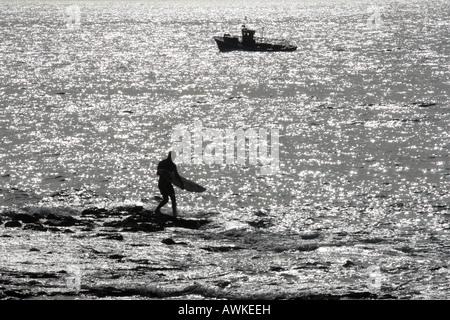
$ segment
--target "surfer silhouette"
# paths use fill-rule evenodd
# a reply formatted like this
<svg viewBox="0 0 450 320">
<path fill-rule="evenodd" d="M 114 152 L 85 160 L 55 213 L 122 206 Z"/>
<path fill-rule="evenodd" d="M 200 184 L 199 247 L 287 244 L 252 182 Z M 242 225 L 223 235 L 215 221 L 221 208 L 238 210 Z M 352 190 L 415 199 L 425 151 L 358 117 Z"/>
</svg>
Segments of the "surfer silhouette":
<svg viewBox="0 0 450 320">
<path fill-rule="evenodd" d="M 160 209 L 167 204 L 170 196 L 174 218 L 178 217 L 177 216 L 177 207 L 175 193 L 171 180 L 171 173 L 173 173 L 175 177 L 179 181 L 181 185 L 181 189 L 185 189 L 184 184 L 178 172 L 175 164 L 173 161 L 175 158 L 175 152 L 170 151 L 167 158 L 159 162 L 157 168 L 157 175 L 159 175 L 158 187 L 163 197 L 163 199 L 155 210 L 155 213 L 161 213 Z"/>
</svg>

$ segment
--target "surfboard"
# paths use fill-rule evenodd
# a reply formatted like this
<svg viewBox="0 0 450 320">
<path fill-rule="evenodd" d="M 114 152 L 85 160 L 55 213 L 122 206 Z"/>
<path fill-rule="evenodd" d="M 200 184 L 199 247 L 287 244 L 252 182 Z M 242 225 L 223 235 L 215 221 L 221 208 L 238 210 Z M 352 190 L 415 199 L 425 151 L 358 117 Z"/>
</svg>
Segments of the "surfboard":
<svg viewBox="0 0 450 320">
<path fill-rule="evenodd" d="M 184 183 L 185 189 L 186 191 L 193 192 L 203 192 L 207 189 L 202 186 L 186 178 L 180 176 L 183 183 Z M 176 178 L 174 173 L 166 170 L 161 169 L 160 171 L 162 175 L 163 175 L 169 179 L 171 183 L 181 189 L 181 185 L 178 179 Z"/>
</svg>

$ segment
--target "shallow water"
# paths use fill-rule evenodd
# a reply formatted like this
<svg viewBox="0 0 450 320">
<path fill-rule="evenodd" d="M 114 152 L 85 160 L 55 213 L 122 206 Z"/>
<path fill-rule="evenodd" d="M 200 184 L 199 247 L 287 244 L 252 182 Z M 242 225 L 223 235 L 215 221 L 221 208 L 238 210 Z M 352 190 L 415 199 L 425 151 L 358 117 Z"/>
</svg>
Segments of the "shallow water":
<svg viewBox="0 0 450 320">
<path fill-rule="evenodd" d="M 162 232 L 124 234 L 124 241 L 102 240 L 96 233 L 73 228 L 74 233 L 49 233 L 0 227 L 2 238 L 1 272 L 15 278 L 15 271 L 38 270 L 45 272 L 80 270 L 82 288 L 111 287 L 136 289 L 137 297 L 242 298 L 286 298 L 317 294 L 345 295 L 351 292 L 374 292 L 380 296 L 414 299 L 448 298 L 450 148 L 449 119 L 449 9 L 445 1 L 379 1 L 369 6 L 365 1 L 254 1 L 250 3 L 210 1 L 174 2 L 153 1 L 77 1 L 81 14 L 79 26 L 65 20 L 68 3 L 61 1 L 2 1 L 0 85 L 0 205 L 4 217 L 13 212 L 67 213 L 78 216 L 83 209 L 94 206 L 142 205 L 151 211 L 157 204 L 156 166 L 172 146 L 171 133 L 182 124 L 193 131 L 194 121 L 201 121 L 204 130 L 280 129 L 279 169 L 274 175 L 260 176 L 260 164 L 178 164 L 179 172 L 208 188 L 202 195 L 176 190 L 181 217 L 210 219 L 210 223 L 197 231 L 171 227 Z M 292 53 L 220 53 L 211 37 L 227 32 L 238 33 L 244 16 L 268 37 L 292 39 L 300 48 Z M 67 291 L 66 272 L 56 277 L 24 285 L 32 291 Z M 200 249 L 209 246 L 236 246 L 240 249 L 216 252 Z M 378 10 L 382 13 L 378 25 L 369 25 L 366 20 Z M 166 246 L 160 241 L 168 237 L 187 245 Z M 113 253 L 126 256 L 119 261 L 107 257 Z"/>
</svg>

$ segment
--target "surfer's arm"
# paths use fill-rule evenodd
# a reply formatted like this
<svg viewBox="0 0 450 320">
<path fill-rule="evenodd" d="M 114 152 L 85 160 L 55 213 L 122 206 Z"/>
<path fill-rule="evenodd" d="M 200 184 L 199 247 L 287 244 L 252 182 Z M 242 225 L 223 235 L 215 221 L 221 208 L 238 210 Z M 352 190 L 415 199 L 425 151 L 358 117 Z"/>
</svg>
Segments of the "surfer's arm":
<svg viewBox="0 0 450 320">
<path fill-rule="evenodd" d="M 157 168 L 156 175 L 161 175 L 160 168 L 160 163 L 158 163 Z"/>
</svg>

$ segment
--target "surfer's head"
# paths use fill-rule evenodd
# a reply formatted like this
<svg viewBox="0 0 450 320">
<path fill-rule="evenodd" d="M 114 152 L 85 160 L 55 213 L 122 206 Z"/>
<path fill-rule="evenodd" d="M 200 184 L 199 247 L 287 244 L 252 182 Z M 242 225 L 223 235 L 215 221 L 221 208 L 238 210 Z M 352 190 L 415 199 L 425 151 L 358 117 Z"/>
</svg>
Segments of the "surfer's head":
<svg viewBox="0 0 450 320">
<path fill-rule="evenodd" d="M 173 162 L 174 162 L 176 155 L 177 154 L 173 151 L 169 151 L 167 159 L 169 159 Z"/>
</svg>

